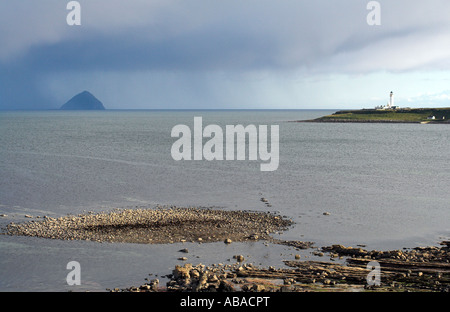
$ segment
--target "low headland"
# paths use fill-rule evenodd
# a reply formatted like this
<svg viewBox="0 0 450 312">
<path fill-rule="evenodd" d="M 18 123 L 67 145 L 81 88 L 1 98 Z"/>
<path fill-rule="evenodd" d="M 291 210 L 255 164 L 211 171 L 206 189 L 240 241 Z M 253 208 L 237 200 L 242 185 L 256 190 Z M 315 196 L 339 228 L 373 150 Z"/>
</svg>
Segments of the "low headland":
<svg viewBox="0 0 450 312">
<path fill-rule="evenodd" d="M 395 109 L 371 109 L 349 110 L 341 110 L 329 115 L 310 120 L 300 120 L 297 122 L 332 122 L 365 123 L 419 123 L 446 124 L 450 123 L 450 108 L 399 108 Z"/>
<path fill-rule="evenodd" d="M 299 292 L 322 291 L 337 292 L 360 291 L 413 291 L 450 292 L 450 241 L 441 241 L 440 247 L 432 246 L 387 251 L 365 250 L 364 246 L 348 247 L 339 244 L 321 247 L 315 247 L 313 242 L 274 239 L 271 234 L 286 230 L 294 223 L 289 218 L 266 212 L 230 211 L 219 209 L 195 207 L 162 207 L 137 209 L 115 209 L 109 212 L 96 213 L 92 212 L 55 218 L 44 216 L 24 216 L 32 220 L 25 222 L 8 224 L 3 235 L 15 235 L 67 240 L 87 240 L 96 242 L 162 244 L 192 242 L 196 243 L 221 242 L 228 244 L 251 241 L 265 241 L 264 245 L 270 248 L 271 244 L 280 244 L 296 250 L 310 251 L 311 256 L 324 258 L 320 261 L 306 259 L 298 253 L 290 259 L 286 259 L 278 266 L 260 267 L 250 262 L 242 255 L 223 255 L 230 258 L 228 263 L 219 263 L 206 266 L 200 263 L 194 264 L 188 263 L 189 251 L 186 247 L 178 251 L 183 254 L 177 259 L 182 262 L 164 276 L 169 279 L 164 285 L 157 279 L 148 280 L 144 284 L 123 289 L 105 289 L 114 292 L 156 292 L 189 291 L 194 292 L 215 291 L 240 292 L 244 291 L 257 292 L 271 292 L 284 291 Z M 381 279 L 376 283 L 371 283 L 374 262 L 380 266 Z M 323 213 L 329 218 L 330 213 Z"/>
</svg>

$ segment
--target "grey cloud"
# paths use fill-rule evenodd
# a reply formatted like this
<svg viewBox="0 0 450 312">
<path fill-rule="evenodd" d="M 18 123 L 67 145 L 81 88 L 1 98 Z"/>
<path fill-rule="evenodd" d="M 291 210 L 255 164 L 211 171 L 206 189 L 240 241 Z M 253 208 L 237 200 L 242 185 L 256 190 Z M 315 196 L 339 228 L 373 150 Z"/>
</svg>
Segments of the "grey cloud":
<svg viewBox="0 0 450 312">
<path fill-rule="evenodd" d="M 12 45 L 17 49 L 23 36 L 23 61 L 31 68 L 50 70 L 81 70 L 93 68 L 109 70 L 162 69 L 200 69 L 213 70 L 265 68 L 282 69 L 320 66 L 343 53 L 359 53 L 392 37 L 403 38 L 422 32 L 432 36 L 444 30 L 434 26 L 443 24 L 450 26 L 445 13 L 450 9 L 450 3 L 436 0 L 425 3 L 421 1 L 398 1 L 394 4 L 380 0 L 382 7 L 382 24 L 379 28 L 366 25 L 366 2 L 359 0 L 337 1 L 276 1 L 272 0 L 252 1 L 201 1 L 197 0 L 165 1 L 81 1 L 83 21 L 81 28 L 73 28 L 60 24 L 66 13 L 60 3 L 56 7 L 56 2 L 47 0 L 43 4 L 49 11 L 42 25 L 32 18 L 35 27 L 24 27 L 32 14 L 21 11 L 24 16 L 19 16 L 18 21 L 6 21 L 16 25 L 18 34 Z M 408 46 L 395 46 L 390 48 L 402 52 L 408 52 Z M 432 22 L 427 24 L 428 19 L 421 11 L 432 15 Z M 5 36 L 12 43 L 11 29 Z M 354 72 L 353 63 L 348 66 Z M 47 12 L 41 8 L 38 13 Z M 345 72 L 345 66 L 338 69 Z"/>
<path fill-rule="evenodd" d="M 370 27 L 366 22 L 366 1 L 358 0 L 339 1 L 267 0 L 231 0 L 223 1 L 189 0 L 122 1 L 116 0 L 80 1 L 82 8 L 82 26 L 69 27 L 65 23 L 65 0 L 22 1 L 1 1 L 0 6 L 0 42 L 4 43 L 0 49 L 0 101 L 9 103 L 30 102 L 26 94 L 17 95 L 22 87 L 42 95 L 38 102 L 50 103 L 40 78 L 76 73 L 108 72 L 179 71 L 187 78 L 189 72 L 215 72 L 228 71 L 243 74 L 256 71 L 289 72 L 296 71 L 305 72 L 311 75 L 329 73 L 366 73 L 370 71 L 450 70 L 450 47 L 448 41 L 450 22 L 446 13 L 450 11 L 450 2 L 445 0 L 415 1 L 380 1 L 382 8 L 382 26 Z"/>
</svg>

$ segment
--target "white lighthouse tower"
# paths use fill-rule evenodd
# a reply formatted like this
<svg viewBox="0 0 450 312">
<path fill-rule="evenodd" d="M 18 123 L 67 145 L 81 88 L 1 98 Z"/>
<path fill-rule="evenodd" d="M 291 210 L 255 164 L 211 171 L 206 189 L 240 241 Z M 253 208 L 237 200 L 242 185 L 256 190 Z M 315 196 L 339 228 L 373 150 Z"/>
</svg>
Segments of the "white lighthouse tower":
<svg viewBox="0 0 450 312">
<path fill-rule="evenodd" d="M 394 95 L 393 91 L 391 91 L 389 100 L 386 105 L 383 105 L 375 106 L 376 111 L 377 110 L 382 110 L 391 109 L 395 110 L 399 109 L 399 107 L 394 105 Z"/>
</svg>

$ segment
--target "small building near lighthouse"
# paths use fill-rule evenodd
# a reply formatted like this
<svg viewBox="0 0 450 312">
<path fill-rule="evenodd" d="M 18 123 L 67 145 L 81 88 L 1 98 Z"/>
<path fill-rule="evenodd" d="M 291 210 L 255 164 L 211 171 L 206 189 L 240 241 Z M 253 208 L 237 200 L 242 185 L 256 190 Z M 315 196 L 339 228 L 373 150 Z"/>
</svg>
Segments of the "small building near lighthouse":
<svg viewBox="0 0 450 312">
<path fill-rule="evenodd" d="M 376 106 L 375 109 L 378 110 L 387 110 L 392 109 L 394 110 L 399 109 L 399 106 L 395 106 L 394 103 L 394 95 L 393 91 L 391 91 L 389 96 L 389 100 L 387 104 L 388 105 L 384 105 Z"/>
</svg>

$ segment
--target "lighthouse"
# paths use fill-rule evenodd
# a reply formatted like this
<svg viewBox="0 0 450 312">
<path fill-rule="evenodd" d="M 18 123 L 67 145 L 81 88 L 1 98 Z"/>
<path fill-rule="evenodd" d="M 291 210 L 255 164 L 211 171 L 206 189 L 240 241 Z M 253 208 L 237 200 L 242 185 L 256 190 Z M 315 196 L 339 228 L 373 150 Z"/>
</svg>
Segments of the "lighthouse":
<svg viewBox="0 0 450 312">
<path fill-rule="evenodd" d="M 386 105 L 383 105 L 375 106 L 376 111 L 377 110 L 384 110 L 388 109 L 397 110 L 401 108 L 399 106 L 394 106 L 394 95 L 393 91 L 391 91 L 389 100 Z"/>
</svg>

